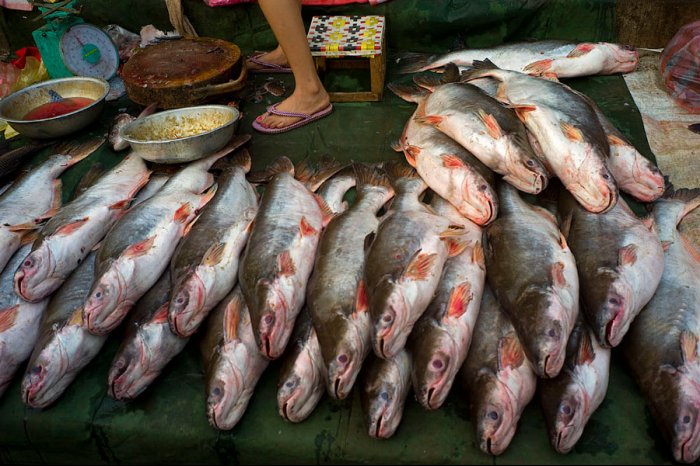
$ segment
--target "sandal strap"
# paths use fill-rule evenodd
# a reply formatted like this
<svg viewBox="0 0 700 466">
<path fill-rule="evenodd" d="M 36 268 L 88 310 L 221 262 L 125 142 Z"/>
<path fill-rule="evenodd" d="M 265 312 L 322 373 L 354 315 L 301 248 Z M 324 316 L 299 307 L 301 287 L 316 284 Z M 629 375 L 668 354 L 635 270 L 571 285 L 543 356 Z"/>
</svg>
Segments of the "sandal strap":
<svg viewBox="0 0 700 466">
<path fill-rule="evenodd" d="M 311 117 L 311 115 L 302 113 L 281 111 L 277 107 L 279 104 L 279 102 L 268 107 L 267 108 L 268 113 L 275 114 L 280 116 L 293 117 L 303 118 L 305 119 Z"/>
<path fill-rule="evenodd" d="M 261 54 L 254 55 L 249 57 L 248 60 L 254 63 L 263 67 L 275 69 L 279 70 L 286 69 L 284 70 L 289 69 L 289 67 L 263 61 L 258 58 L 258 57 L 262 56 L 262 52 Z"/>
</svg>

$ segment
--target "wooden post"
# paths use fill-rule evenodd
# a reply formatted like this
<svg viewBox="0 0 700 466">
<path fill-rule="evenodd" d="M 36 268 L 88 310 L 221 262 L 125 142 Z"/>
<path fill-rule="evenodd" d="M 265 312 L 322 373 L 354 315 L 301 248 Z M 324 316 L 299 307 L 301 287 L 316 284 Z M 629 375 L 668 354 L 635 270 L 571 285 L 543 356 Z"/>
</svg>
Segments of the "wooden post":
<svg viewBox="0 0 700 466">
<path fill-rule="evenodd" d="M 616 23 L 618 30 L 618 42 L 638 47 L 657 48 L 665 47 L 678 30 L 684 25 L 700 19 L 700 0 L 617 0 L 617 15 Z"/>
</svg>

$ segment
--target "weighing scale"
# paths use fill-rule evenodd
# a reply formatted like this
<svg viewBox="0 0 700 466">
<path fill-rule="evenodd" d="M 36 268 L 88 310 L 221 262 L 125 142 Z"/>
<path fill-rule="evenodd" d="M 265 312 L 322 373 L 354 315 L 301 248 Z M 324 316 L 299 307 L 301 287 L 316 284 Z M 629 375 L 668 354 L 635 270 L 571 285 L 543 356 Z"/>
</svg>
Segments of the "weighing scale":
<svg viewBox="0 0 700 466">
<path fill-rule="evenodd" d="M 74 7 L 76 0 L 52 1 L 46 3 L 33 2 L 42 13 L 37 19 L 44 18 L 47 24 L 33 32 L 34 39 L 50 78 L 58 78 L 76 76 L 87 76 L 109 80 L 114 77 L 119 65 L 119 58 L 117 48 L 107 33 L 98 27 L 87 23 L 79 16 L 80 11 Z"/>
</svg>

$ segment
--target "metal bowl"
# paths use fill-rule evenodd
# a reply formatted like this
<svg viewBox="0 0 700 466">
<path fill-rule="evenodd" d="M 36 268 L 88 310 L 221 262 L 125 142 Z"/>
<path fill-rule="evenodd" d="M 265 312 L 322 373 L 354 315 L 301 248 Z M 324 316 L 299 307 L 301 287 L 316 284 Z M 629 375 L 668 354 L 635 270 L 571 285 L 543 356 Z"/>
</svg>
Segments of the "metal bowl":
<svg viewBox="0 0 700 466">
<path fill-rule="evenodd" d="M 135 120 L 120 129 L 120 136 L 130 144 L 133 151 L 146 160 L 159 163 L 179 163 L 193 161 L 211 154 L 224 147 L 234 134 L 240 115 L 239 111 L 232 107 L 221 105 L 204 105 L 199 106 L 168 110 Z"/>
<path fill-rule="evenodd" d="M 24 88 L 6 97 L 0 101 L 0 119 L 6 120 L 17 132 L 27 137 L 42 139 L 61 137 L 75 132 L 85 127 L 97 119 L 103 110 L 105 98 L 109 91 L 109 83 L 103 79 L 88 77 L 69 77 L 44 81 Z M 83 97 L 94 99 L 93 103 L 72 112 L 50 118 L 33 120 L 25 120 L 24 116 L 33 109 L 52 100 L 52 94 L 65 98 L 76 97 Z"/>
</svg>

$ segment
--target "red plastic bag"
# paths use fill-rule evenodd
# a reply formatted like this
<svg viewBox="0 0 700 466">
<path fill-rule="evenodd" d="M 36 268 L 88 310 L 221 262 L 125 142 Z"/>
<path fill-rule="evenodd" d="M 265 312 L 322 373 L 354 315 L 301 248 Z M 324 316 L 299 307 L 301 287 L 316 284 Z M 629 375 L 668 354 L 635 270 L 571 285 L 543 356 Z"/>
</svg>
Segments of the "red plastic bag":
<svg viewBox="0 0 700 466">
<path fill-rule="evenodd" d="M 700 113 L 700 20 L 682 27 L 671 40 L 664 50 L 661 56 L 660 69 L 661 80 L 678 105 L 693 113 Z"/>
</svg>

